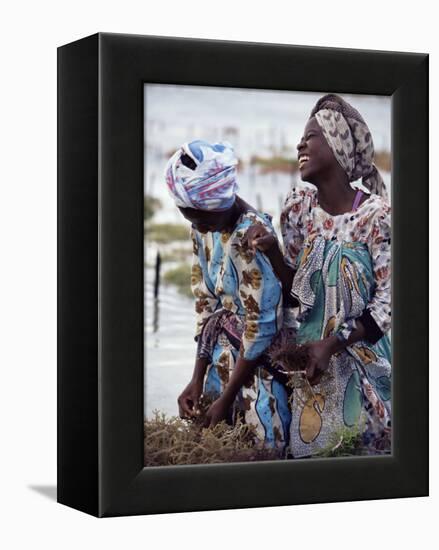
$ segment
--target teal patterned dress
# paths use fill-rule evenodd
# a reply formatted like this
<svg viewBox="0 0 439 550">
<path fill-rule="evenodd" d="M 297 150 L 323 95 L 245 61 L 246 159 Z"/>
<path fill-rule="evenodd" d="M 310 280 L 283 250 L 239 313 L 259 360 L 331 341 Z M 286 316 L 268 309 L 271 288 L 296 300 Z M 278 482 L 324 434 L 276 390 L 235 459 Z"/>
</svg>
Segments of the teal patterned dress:
<svg viewBox="0 0 439 550">
<path fill-rule="evenodd" d="M 391 357 L 390 336 L 391 314 L 390 269 L 390 208 L 378 195 L 370 195 L 356 211 L 333 217 L 320 207 L 317 200 L 317 191 L 309 186 L 302 185 L 294 188 L 288 196 L 281 217 L 281 224 L 287 260 L 296 271 L 291 294 L 299 302 L 297 340 L 299 344 L 315 341 L 337 334 L 342 338 L 348 338 L 359 317 L 367 331 L 367 338 L 352 345 L 331 357 L 329 368 L 318 383 L 312 387 L 296 387 L 293 394 L 290 440 L 291 453 L 295 457 L 313 456 L 338 444 L 343 428 L 359 429 L 363 436 L 363 440 L 371 455 L 389 451 L 391 428 Z"/>
</svg>

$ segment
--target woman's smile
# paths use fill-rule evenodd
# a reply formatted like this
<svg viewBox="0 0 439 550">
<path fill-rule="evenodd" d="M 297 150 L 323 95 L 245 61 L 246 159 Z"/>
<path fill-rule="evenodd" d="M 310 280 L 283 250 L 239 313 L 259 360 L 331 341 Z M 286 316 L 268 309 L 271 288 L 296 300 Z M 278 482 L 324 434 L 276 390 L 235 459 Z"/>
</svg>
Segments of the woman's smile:
<svg viewBox="0 0 439 550">
<path fill-rule="evenodd" d="M 306 164 L 309 160 L 309 156 L 303 153 L 300 153 L 298 157 L 299 165 L 299 170 L 301 170 L 305 163 Z"/>
</svg>

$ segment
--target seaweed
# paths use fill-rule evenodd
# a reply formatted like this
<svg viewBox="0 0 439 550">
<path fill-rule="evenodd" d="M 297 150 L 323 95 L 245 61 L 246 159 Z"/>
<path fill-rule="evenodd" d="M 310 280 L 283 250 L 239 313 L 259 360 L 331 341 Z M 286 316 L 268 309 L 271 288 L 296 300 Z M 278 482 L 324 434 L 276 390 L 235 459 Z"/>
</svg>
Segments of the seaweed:
<svg viewBox="0 0 439 550">
<path fill-rule="evenodd" d="M 159 411 L 154 411 L 153 418 L 144 420 L 144 466 L 153 466 L 203 464 L 276 460 L 282 457 L 281 451 L 264 445 L 258 439 L 253 426 L 246 424 L 238 417 L 232 427 L 224 421 L 212 427 L 207 428 L 203 427 L 204 414 L 211 401 L 210 396 L 204 396 L 200 403 L 200 411 L 197 416 L 190 420 L 167 416 Z"/>
</svg>

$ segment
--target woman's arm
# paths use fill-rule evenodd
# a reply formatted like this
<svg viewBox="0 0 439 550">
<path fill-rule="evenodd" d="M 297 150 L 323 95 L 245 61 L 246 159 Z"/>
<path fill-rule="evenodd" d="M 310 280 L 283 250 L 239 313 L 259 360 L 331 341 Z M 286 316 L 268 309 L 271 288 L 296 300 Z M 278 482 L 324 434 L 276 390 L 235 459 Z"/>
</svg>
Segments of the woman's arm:
<svg viewBox="0 0 439 550">
<path fill-rule="evenodd" d="M 329 367 L 329 363 L 331 356 L 343 350 L 347 347 L 361 340 L 365 340 L 366 332 L 365 328 L 360 320 L 356 320 L 356 328 L 354 328 L 347 339 L 341 339 L 335 335 L 330 336 L 321 340 L 308 343 L 306 346 L 308 351 L 309 359 L 307 367 L 307 377 L 313 385 L 318 382 L 325 370 Z"/>
<path fill-rule="evenodd" d="M 186 418 L 195 416 L 199 414 L 199 401 L 202 393 L 204 378 L 208 364 L 208 359 L 204 357 L 197 357 L 194 368 L 192 379 L 183 391 L 178 398 L 179 414 L 181 418 Z"/>
<path fill-rule="evenodd" d="M 204 324 L 217 308 L 219 304 L 219 300 L 209 288 L 206 283 L 207 267 L 205 253 L 203 249 L 203 243 L 194 229 L 191 229 L 191 236 L 193 244 L 192 269 L 191 272 L 191 287 L 195 300 L 196 325 L 195 340 L 200 336 Z M 184 418 L 192 417 L 198 414 L 199 400 L 202 394 L 204 378 L 208 364 L 207 358 L 197 356 L 192 377 L 189 383 L 178 398 L 179 415 Z"/>
<path fill-rule="evenodd" d="M 391 239 L 390 208 L 386 204 L 377 215 L 373 225 L 369 244 L 369 248 L 372 259 L 373 268 L 375 283 L 375 289 L 373 297 L 367 306 L 365 312 L 364 324 L 368 330 L 368 335 L 373 333 L 373 329 L 375 326 L 375 333 L 380 337 L 370 338 L 371 343 L 375 343 L 381 336 L 389 331 L 391 326 Z"/>
<path fill-rule="evenodd" d="M 377 342 L 390 330 L 391 324 L 391 242 L 390 219 L 390 208 L 386 204 L 377 212 L 370 231 L 368 246 L 371 256 L 373 273 L 375 282 L 373 295 L 360 317 L 355 320 L 343 323 L 340 328 L 340 332 L 346 340 L 360 321 L 364 329 L 364 335 L 362 339 L 372 344 Z"/>
<path fill-rule="evenodd" d="M 254 367 L 257 366 L 258 358 L 251 360 L 245 359 L 240 352 L 231 376 L 225 388 L 223 393 L 209 408 L 206 414 L 204 425 L 206 427 L 215 425 L 226 417 L 229 410 L 242 386 L 246 383 L 250 376 L 252 376 Z"/>
<path fill-rule="evenodd" d="M 215 401 L 208 410 L 205 425 L 214 425 L 226 417 L 227 412 L 241 388 L 253 374 L 253 370 L 258 364 L 259 357 L 268 347 L 281 326 L 283 310 L 282 305 L 282 288 L 267 258 L 259 252 L 254 251 L 246 245 L 247 241 L 245 235 L 231 245 L 231 260 L 236 271 L 238 282 L 237 296 L 240 300 L 244 311 L 245 320 L 239 355 L 229 380 L 220 398 Z"/>
<path fill-rule="evenodd" d="M 284 298 L 285 299 L 290 296 L 291 288 L 295 271 L 286 263 L 277 238 L 262 225 L 252 225 L 247 231 L 245 238 L 246 245 L 253 251 L 259 250 L 265 254 L 269 260 L 276 275 L 281 282 Z"/>
<path fill-rule="evenodd" d="M 292 284 L 295 272 L 285 261 L 283 254 L 277 242 L 276 241 L 276 245 L 269 249 L 266 253 L 275 272 L 282 284 L 283 294 L 285 299 L 290 296 Z"/>
</svg>

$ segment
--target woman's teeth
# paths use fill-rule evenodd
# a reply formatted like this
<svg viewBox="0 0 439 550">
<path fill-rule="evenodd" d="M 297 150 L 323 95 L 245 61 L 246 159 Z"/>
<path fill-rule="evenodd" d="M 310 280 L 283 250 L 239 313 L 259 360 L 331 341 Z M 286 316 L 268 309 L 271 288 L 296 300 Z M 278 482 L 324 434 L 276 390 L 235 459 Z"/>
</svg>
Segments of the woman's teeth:
<svg viewBox="0 0 439 550">
<path fill-rule="evenodd" d="M 299 159 L 299 168 L 301 168 L 305 162 L 307 162 L 309 159 L 310 158 L 306 155 L 302 155 Z"/>
</svg>

